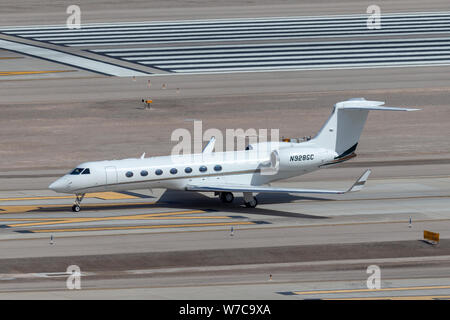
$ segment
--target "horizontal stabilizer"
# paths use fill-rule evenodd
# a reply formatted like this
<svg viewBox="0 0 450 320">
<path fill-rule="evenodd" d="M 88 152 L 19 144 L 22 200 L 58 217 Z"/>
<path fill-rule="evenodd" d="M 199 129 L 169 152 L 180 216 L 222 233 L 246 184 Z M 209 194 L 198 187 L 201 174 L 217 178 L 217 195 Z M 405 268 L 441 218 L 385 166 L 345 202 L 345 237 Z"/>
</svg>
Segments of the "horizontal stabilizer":
<svg viewBox="0 0 450 320">
<path fill-rule="evenodd" d="M 372 170 L 368 169 L 347 191 L 337 190 L 306 189 L 286 188 L 282 188 L 266 186 L 236 185 L 229 184 L 217 185 L 202 184 L 198 185 L 187 185 L 185 190 L 192 191 L 201 191 L 205 192 L 209 191 L 218 192 L 241 192 L 264 193 L 293 193 L 326 194 L 345 194 L 343 193 L 358 191 L 362 189 L 370 174 Z"/>
<path fill-rule="evenodd" d="M 373 110 L 396 111 L 416 111 L 421 109 L 405 108 L 393 107 L 389 107 L 383 106 L 385 102 L 381 101 L 370 101 L 363 98 L 353 98 L 346 101 L 342 101 L 335 104 L 336 108 L 341 109 L 348 109 Z"/>
<path fill-rule="evenodd" d="M 341 106 L 343 107 L 339 107 L 339 109 L 350 109 L 369 110 L 373 110 L 392 111 L 417 111 L 422 109 L 408 108 L 391 107 L 371 106 Z"/>
</svg>

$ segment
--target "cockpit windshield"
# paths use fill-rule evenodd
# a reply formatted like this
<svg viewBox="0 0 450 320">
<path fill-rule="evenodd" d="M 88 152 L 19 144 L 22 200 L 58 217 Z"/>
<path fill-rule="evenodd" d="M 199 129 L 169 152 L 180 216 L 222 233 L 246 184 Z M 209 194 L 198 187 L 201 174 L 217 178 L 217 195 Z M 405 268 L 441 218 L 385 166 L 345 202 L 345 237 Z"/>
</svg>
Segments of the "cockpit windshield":
<svg viewBox="0 0 450 320">
<path fill-rule="evenodd" d="M 89 174 L 90 174 L 90 169 L 88 168 L 76 168 L 69 174 L 72 175 Z"/>
<path fill-rule="evenodd" d="M 85 169 L 83 168 L 76 168 L 69 174 L 73 175 L 77 175 L 81 174 L 81 172 Z"/>
</svg>

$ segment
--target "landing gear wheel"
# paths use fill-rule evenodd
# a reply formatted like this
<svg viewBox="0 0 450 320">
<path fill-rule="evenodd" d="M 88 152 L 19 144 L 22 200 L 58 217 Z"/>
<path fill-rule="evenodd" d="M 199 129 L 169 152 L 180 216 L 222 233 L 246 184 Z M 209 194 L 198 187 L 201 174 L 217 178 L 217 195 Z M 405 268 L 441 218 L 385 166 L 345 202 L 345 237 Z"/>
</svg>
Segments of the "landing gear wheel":
<svg viewBox="0 0 450 320">
<path fill-rule="evenodd" d="M 258 202 L 256 198 L 257 197 L 253 197 L 253 200 L 249 201 L 250 202 L 245 202 L 245 206 L 249 208 L 255 208 L 257 206 Z"/>
<path fill-rule="evenodd" d="M 72 211 L 76 213 L 80 212 L 81 208 L 80 205 L 85 195 L 84 193 L 82 194 L 76 194 L 76 198 L 73 206 L 72 207 Z"/>
<path fill-rule="evenodd" d="M 233 202 L 234 198 L 233 194 L 230 192 L 221 192 L 219 198 L 220 196 L 220 200 L 225 203 L 229 203 Z"/>
</svg>

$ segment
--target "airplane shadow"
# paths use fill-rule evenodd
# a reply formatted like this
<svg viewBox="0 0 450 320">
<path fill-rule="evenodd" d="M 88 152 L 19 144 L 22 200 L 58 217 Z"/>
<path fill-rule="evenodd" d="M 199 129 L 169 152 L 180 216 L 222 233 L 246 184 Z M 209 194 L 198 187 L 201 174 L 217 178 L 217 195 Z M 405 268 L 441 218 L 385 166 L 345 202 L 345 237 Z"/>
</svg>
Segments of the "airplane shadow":
<svg viewBox="0 0 450 320">
<path fill-rule="evenodd" d="M 223 211 L 242 214 L 253 214 L 271 216 L 310 219 L 328 219 L 329 217 L 271 209 L 258 207 L 254 208 L 248 208 L 244 206 L 243 196 L 236 196 L 233 203 L 223 203 L 216 197 L 209 197 L 201 193 L 170 190 L 166 190 L 156 202 L 142 203 L 119 203 L 100 205 L 86 204 L 82 205 L 83 211 L 88 211 L 118 210 L 154 208 L 155 206 L 166 208 L 213 211 Z M 259 204 L 281 204 L 301 200 L 331 201 L 331 199 L 316 197 L 305 197 L 286 194 L 260 194 L 257 196 Z M 67 206 L 44 207 L 36 206 L 37 208 L 26 212 L 53 212 L 70 211 Z M 154 198 L 152 195 L 145 198 Z"/>
<path fill-rule="evenodd" d="M 310 219 L 329 219 L 325 216 L 321 216 L 270 209 L 262 208 L 258 207 L 254 208 L 248 208 L 243 205 L 243 197 L 235 197 L 233 203 L 222 203 L 217 197 L 211 198 L 200 193 L 194 192 L 177 191 L 171 190 L 166 190 L 156 203 L 156 204 L 171 208 L 207 209 L 216 211 L 223 211 L 239 213 L 251 213 L 261 215 Z M 311 200 L 330 201 L 330 199 L 310 197 L 295 196 L 287 194 L 276 195 L 268 194 L 261 194 L 257 196 L 259 204 L 276 204 L 287 203 L 299 200 Z"/>
</svg>

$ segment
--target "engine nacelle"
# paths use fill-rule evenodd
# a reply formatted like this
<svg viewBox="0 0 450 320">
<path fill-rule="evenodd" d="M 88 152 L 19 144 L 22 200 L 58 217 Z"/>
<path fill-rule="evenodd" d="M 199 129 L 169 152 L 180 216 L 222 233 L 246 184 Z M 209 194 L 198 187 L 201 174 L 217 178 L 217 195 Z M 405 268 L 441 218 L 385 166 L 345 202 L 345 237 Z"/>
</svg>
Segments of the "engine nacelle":
<svg viewBox="0 0 450 320">
<path fill-rule="evenodd" d="M 296 148 L 282 148 L 277 150 L 273 150 L 270 155 L 271 167 L 278 170 L 285 171 L 294 171 L 307 170 L 310 168 L 317 167 L 334 159 L 335 153 L 325 149 L 304 147 L 300 147 Z"/>
</svg>

